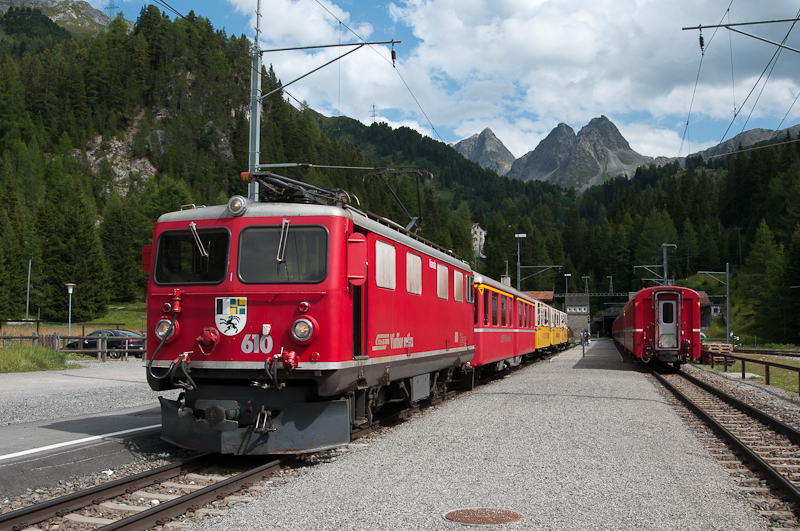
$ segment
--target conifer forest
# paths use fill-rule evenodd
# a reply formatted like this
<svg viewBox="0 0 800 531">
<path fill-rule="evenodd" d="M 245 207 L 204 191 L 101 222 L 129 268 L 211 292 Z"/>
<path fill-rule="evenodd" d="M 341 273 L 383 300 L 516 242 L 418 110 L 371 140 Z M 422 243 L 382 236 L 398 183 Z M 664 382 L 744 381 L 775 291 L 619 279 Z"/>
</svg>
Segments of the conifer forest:
<svg viewBox="0 0 800 531">
<path fill-rule="evenodd" d="M 103 317 L 111 303 L 141 300 L 145 296 L 147 277 L 141 268 L 141 249 L 152 241 L 152 225 L 159 215 L 189 205 L 223 204 L 234 194 L 247 195 L 239 174 L 248 168 L 250 41 L 244 36 L 229 36 L 192 12 L 184 19 L 172 20 L 151 4 L 143 9 L 132 29 L 121 17 L 113 20 L 107 31 L 91 38 L 76 38 L 34 10 L 11 7 L 0 22 L 0 320 L 25 318 L 30 263 L 30 316 L 52 321 L 67 321 L 66 282 L 76 283 L 71 319 L 78 322 Z M 697 271 L 731 271 L 731 327 L 738 332 L 758 335 L 759 342 L 800 343 L 800 145 L 790 142 L 706 161 L 697 157 L 661 166 L 640 167 L 632 178 L 618 177 L 580 193 L 543 182 L 511 180 L 470 162 L 446 144 L 405 128 L 393 129 L 383 123 L 364 124 L 345 117 L 325 117 L 280 91 L 262 103 L 260 162 L 305 162 L 318 165 L 379 167 L 407 165 L 423 167 L 434 178 L 396 175 L 384 182 L 361 171 L 319 168 L 275 170 L 283 175 L 319 186 L 343 188 L 359 198 L 360 207 L 407 226 L 409 218 L 385 190 L 389 184 L 412 216 L 422 216 L 422 236 L 461 255 L 477 270 L 497 280 L 508 270 L 516 287 L 517 244 L 522 266 L 562 265 L 522 281 L 522 289 L 565 291 L 565 273 L 571 273 L 570 292 L 583 292 L 587 275 L 589 293 L 609 292 L 609 276 L 615 292 L 636 291 L 649 285 L 646 272 L 633 266 L 662 264 L 662 243 L 678 246 L 669 252 L 669 270 L 676 283 L 720 296 L 726 287 Z M 488 231 L 483 257 L 474 258 L 470 230 L 475 221 Z M 121 171 L 106 154 L 116 150 L 152 171 Z M 262 91 L 281 88 L 279 73 L 267 66 L 262 71 Z"/>
</svg>

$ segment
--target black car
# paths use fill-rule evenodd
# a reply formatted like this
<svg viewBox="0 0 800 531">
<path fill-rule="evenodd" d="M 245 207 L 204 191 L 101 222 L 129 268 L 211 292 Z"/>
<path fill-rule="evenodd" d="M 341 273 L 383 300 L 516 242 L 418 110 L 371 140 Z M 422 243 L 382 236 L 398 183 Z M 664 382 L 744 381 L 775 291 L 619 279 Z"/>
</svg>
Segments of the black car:
<svg viewBox="0 0 800 531">
<path fill-rule="evenodd" d="M 106 347 L 109 351 L 108 356 L 115 359 L 122 357 L 126 348 L 130 355 L 141 357 L 143 353 L 144 345 L 143 337 L 139 334 L 128 330 L 108 329 L 103 329 L 92 332 L 88 334 L 88 338 L 82 340 L 82 350 L 96 351 L 99 337 L 105 333 L 107 336 Z M 80 347 L 77 342 L 73 342 L 66 345 L 66 350 L 78 350 Z M 95 355 L 97 352 L 87 352 L 88 355 Z"/>
</svg>

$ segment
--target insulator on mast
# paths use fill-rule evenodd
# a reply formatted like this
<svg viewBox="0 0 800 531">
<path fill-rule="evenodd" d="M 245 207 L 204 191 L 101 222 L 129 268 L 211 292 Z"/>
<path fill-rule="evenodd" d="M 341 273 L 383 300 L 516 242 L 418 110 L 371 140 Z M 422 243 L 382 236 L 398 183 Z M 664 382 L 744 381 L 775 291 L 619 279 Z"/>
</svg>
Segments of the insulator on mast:
<svg viewBox="0 0 800 531">
<path fill-rule="evenodd" d="M 701 53 L 704 54 L 704 38 L 702 34 L 702 29 L 700 29 L 699 42 L 701 50 Z"/>
<path fill-rule="evenodd" d="M 394 67 L 396 68 L 396 63 L 395 65 L 396 59 L 396 53 L 394 47 L 394 43 L 393 41 L 392 46 L 391 54 L 393 66 Z"/>
</svg>

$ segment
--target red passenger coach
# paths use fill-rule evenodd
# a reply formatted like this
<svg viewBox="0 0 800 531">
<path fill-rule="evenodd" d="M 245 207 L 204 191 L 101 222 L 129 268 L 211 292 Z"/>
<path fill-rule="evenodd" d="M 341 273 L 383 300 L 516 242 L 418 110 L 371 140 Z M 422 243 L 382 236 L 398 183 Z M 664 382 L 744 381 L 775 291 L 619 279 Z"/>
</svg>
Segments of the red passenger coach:
<svg viewBox="0 0 800 531">
<path fill-rule="evenodd" d="M 672 363 L 677 367 L 686 362 L 700 357 L 700 308 L 699 295 L 692 289 L 674 286 L 661 286 L 641 290 L 626 304 L 622 314 L 618 316 L 613 325 L 612 332 L 614 340 L 623 347 L 625 351 L 646 362 L 655 359 L 663 362 Z"/>
<path fill-rule="evenodd" d="M 491 370 L 503 370 L 506 365 L 514 367 L 520 364 L 523 355 L 533 353 L 536 349 L 536 340 L 535 315 L 536 301 L 506 285 L 481 275 L 476 275 L 474 279 L 475 299 L 475 338 L 476 354 L 471 365 Z"/>
<path fill-rule="evenodd" d="M 565 347 L 567 342 L 566 314 L 534 299 L 506 285 L 484 276 L 476 274 L 474 278 L 475 304 L 474 322 L 475 326 L 475 355 L 471 365 L 477 368 L 492 371 L 499 371 L 505 368 L 518 366 L 524 356 L 547 350 L 553 350 Z"/>
<path fill-rule="evenodd" d="M 145 248 L 142 267 L 149 272 L 147 378 L 153 390 L 184 389 L 177 401 L 161 397 L 162 437 L 174 445 L 205 452 L 251 454 L 312 452 L 349 443 L 351 426 L 368 424 L 377 409 L 391 402 L 411 403 L 446 391 L 447 384 L 464 376 L 476 350 L 473 336 L 472 273 L 467 263 L 391 222 L 340 203 L 318 202 L 306 195 L 295 201 L 255 203 L 237 195 L 227 205 L 187 209 L 162 215 L 154 226 L 153 252 Z"/>
</svg>

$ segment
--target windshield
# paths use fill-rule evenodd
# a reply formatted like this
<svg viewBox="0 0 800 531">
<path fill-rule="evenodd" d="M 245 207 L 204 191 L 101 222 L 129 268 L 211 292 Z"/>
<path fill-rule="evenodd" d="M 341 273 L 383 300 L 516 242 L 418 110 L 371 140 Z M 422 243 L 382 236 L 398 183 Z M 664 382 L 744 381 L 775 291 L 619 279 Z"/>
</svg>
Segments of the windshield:
<svg viewBox="0 0 800 531">
<path fill-rule="evenodd" d="M 166 231 L 159 237 L 154 275 L 155 282 L 160 284 L 217 283 L 223 281 L 227 268 L 228 259 L 229 233 L 226 229 L 196 229 L 197 240 L 192 230 L 185 230 Z M 203 245 L 202 253 L 198 241 Z"/>
<path fill-rule="evenodd" d="M 328 232 L 322 226 L 297 226 L 286 223 L 282 226 L 252 227 L 242 231 L 239 248 L 240 254 L 238 262 L 239 276 L 243 282 L 254 283 L 319 283 L 327 277 Z"/>
</svg>

